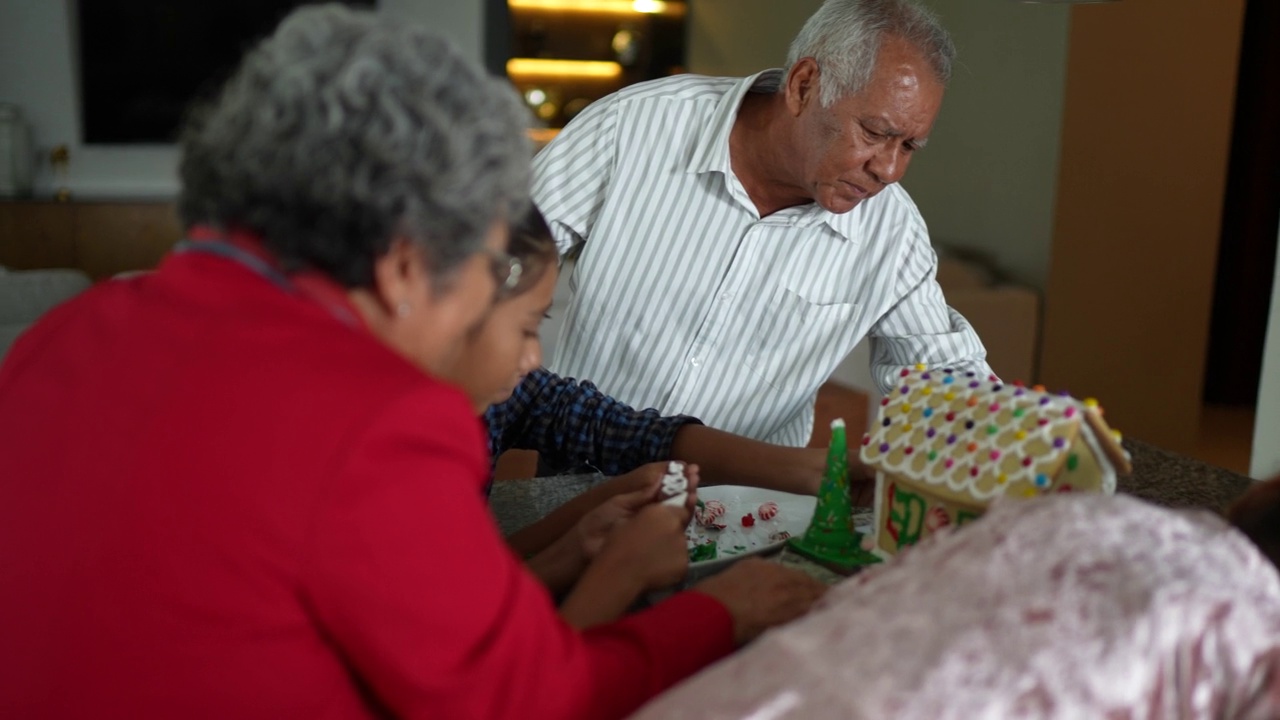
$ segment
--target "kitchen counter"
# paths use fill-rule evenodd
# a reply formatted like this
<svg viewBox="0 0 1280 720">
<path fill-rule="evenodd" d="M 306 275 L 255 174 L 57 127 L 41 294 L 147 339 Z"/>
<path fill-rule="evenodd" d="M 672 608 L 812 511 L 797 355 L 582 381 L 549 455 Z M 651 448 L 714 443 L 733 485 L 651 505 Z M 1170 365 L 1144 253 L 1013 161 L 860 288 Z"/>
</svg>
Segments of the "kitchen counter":
<svg viewBox="0 0 1280 720">
<path fill-rule="evenodd" d="M 1242 493 L 1252 481 L 1248 478 L 1224 469 L 1166 451 L 1141 441 L 1126 439 L 1124 445 L 1132 455 L 1133 473 L 1119 480 L 1119 491 L 1166 507 L 1221 509 Z M 500 482 L 495 484 L 490 499 L 491 509 L 504 533 L 509 534 L 535 521 L 581 492 L 600 479 L 599 475 L 572 475 Z M 834 583 L 842 577 L 788 550 L 774 556 L 782 564 L 798 568 L 824 581 Z"/>
</svg>

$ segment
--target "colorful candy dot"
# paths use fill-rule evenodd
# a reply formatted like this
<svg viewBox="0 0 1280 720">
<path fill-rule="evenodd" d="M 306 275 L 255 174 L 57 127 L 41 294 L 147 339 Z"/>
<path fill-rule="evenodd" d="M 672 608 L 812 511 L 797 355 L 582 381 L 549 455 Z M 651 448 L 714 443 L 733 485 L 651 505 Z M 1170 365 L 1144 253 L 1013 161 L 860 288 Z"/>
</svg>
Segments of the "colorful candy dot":
<svg viewBox="0 0 1280 720">
<path fill-rule="evenodd" d="M 965 374 L 966 377 L 970 377 L 970 378 L 975 376 L 975 373 L 971 371 L 967 371 Z"/>
<path fill-rule="evenodd" d="M 1060 449 L 1064 447 L 1066 443 L 1064 438 L 1059 436 L 1054 438 L 1053 445 L 1055 448 Z"/>
<path fill-rule="evenodd" d="M 1048 424 L 1049 420 L 1046 418 L 1041 418 L 1037 420 L 1037 424 L 1042 427 Z"/>
<path fill-rule="evenodd" d="M 931 378 L 931 374 L 927 372 L 923 373 L 922 372 L 921 378 L 925 380 L 930 380 Z"/>
<path fill-rule="evenodd" d="M 1023 388 L 1025 387 L 1025 383 L 1023 381 L 1019 380 L 1015 380 L 1013 384 L 1014 384 L 1015 387 L 1019 388 Z"/>
<path fill-rule="evenodd" d="M 924 418 L 930 418 L 933 414 L 933 408 L 927 407 L 921 412 Z"/>
<path fill-rule="evenodd" d="M 1024 457 L 1021 462 L 1022 467 L 1028 467 L 1033 463 L 1032 458 L 1028 457 Z"/>
<path fill-rule="evenodd" d="M 955 382 L 955 378 L 951 376 L 948 376 L 943 379 L 943 385 L 949 385 Z"/>
<path fill-rule="evenodd" d="M 949 401 L 954 400 L 956 396 L 954 392 L 947 392 L 944 396 L 944 400 Z"/>
<path fill-rule="evenodd" d="M 1000 450 L 992 450 L 990 454 L 990 459 L 994 461 L 998 460 L 1001 456 Z"/>
<path fill-rule="evenodd" d="M 901 412 L 905 414 L 910 412 L 911 408 L 911 404 L 903 402 L 901 406 Z"/>
<path fill-rule="evenodd" d="M 1026 439 L 1027 435 L 1026 431 L 1022 430 L 1018 430 L 1015 434 L 1015 438 L 1018 440 L 1022 440 Z"/>
<path fill-rule="evenodd" d="M 880 453 L 887 453 L 890 449 L 890 445 L 887 443 L 882 443 L 879 447 Z"/>
<path fill-rule="evenodd" d="M 1112 428 L 1111 433 L 1116 442 L 1120 442 L 1124 439 L 1121 431 Z"/>
<path fill-rule="evenodd" d="M 1007 475 L 1001 473 L 997 478 L 997 482 L 1002 485 L 1007 482 Z"/>
<path fill-rule="evenodd" d="M 904 450 L 905 454 L 909 455 L 913 454 L 914 450 L 915 449 L 911 446 L 907 446 Z"/>
<path fill-rule="evenodd" d="M 1015 397 L 1019 397 L 1025 394 L 1025 389 L 1020 387 L 1014 391 L 1014 395 Z"/>
<path fill-rule="evenodd" d="M 980 383 L 976 381 L 973 381 L 969 383 L 968 387 L 972 389 L 976 389 L 976 388 L 980 387 Z"/>
<path fill-rule="evenodd" d="M 953 369 L 948 367 L 949 368 L 944 368 L 944 373 L 948 374 L 952 374 L 953 373 Z"/>
<path fill-rule="evenodd" d="M 945 416 L 945 420 L 949 422 L 954 421 L 955 419 L 955 413 L 953 412 L 948 412 Z"/>
<path fill-rule="evenodd" d="M 872 437 L 868 434 L 864 434 L 862 441 L 862 445 L 865 446 L 869 445 Z"/>
<path fill-rule="evenodd" d="M 965 428 L 969 430 L 973 429 L 973 428 L 975 424 L 973 420 L 967 420 L 965 423 Z"/>
<path fill-rule="evenodd" d="M 954 460 L 948 457 L 944 462 L 944 467 L 949 469 L 952 468 L 954 464 Z"/>
<path fill-rule="evenodd" d="M 1012 417 L 1017 418 L 1022 418 L 1025 414 L 1025 409 L 1019 408 L 1013 411 Z"/>
<path fill-rule="evenodd" d="M 909 376 L 910 372 L 909 370 L 904 368 L 900 372 L 900 377 L 905 377 Z"/>
<path fill-rule="evenodd" d="M 913 425 L 910 423 L 905 423 L 903 429 L 905 432 L 909 432 L 913 429 Z"/>
<path fill-rule="evenodd" d="M 1079 458 L 1077 454 L 1073 453 L 1068 456 L 1066 464 L 1068 471 L 1072 471 L 1076 470 L 1079 464 Z"/>
<path fill-rule="evenodd" d="M 935 451 L 930 451 L 927 457 L 928 461 L 932 461 L 936 460 L 937 456 L 937 452 Z"/>
<path fill-rule="evenodd" d="M 923 371 L 927 369 L 926 365 L 922 363 L 917 363 L 914 368 L 918 371 Z"/>
<path fill-rule="evenodd" d="M 909 387 L 904 385 L 904 386 L 900 388 L 900 393 L 905 394 L 909 393 L 910 389 Z"/>
<path fill-rule="evenodd" d="M 1062 390 L 1057 394 L 1061 397 L 1070 397 L 1070 392 L 1067 390 Z"/>
<path fill-rule="evenodd" d="M 885 406 L 889 405 L 890 401 L 890 400 L 887 396 L 880 401 L 881 406 Z"/>
<path fill-rule="evenodd" d="M 921 389 L 922 395 L 929 396 L 932 392 L 932 388 L 927 386 Z"/>
<path fill-rule="evenodd" d="M 1064 412 L 1064 417 L 1068 418 L 1072 418 L 1075 414 L 1075 407 L 1068 407 Z"/>
<path fill-rule="evenodd" d="M 1032 389 L 1037 392 L 1046 392 L 1046 388 L 1043 384 L 1034 385 Z"/>
<path fill-rule="evenodd" d="M 953 444 L 958 440 L 955 434 L 949 434 L 946 440 L 946 444 Z"/>
<path fill-rule="evenodd" d="M 998 384 L 993 385 L 992 390 L 994 392 L 1000 392 L 1003 388 L 1002 384 L 996 383 Z"/>
<path fill-rule="evenodd" d="M 975 466 L 970 468 L 970 472 L 969 473 L 971 477 L 977 477 L 979 474 L 979 469 Z"/>
<path fill-rule="evenodd" d="M 998 377 L 993 374 L 989 374 L 988 377 L 988 381 L 992 382 L 996 382 L 998 381 Z"/>
<path fill-rule="evenodd" d="M 1089 397 L 1084 400 L 1083 403 L 1087 408 L 1093 409 L 1098 407 L 1099 403 L 1096 398 Z"/>
<path fill-rule="evenodd" d="M 887 417 L 882 420 L 882 425 L 886 427 L 890 426 L 892 421 L 888 418 Z"/>
<path fill-rule="evenodd" d="M 998 427 L 993 424 L 992 425 L 988 425 L 986 431 L 988 435 L 995 435 L 998 431 Z"/>
<path fill-rule="evenodd" d="M 975 407 L 978 403 L 977 398 L 971 397 L 965 403 L 970 407 Z"/>
<path fill-rule="evenodd" d="M 966 447 L 969 452 L 975 452 L 978 448 L 977 443 L 970 442 Z"/>
<path fill-rule="evenodd" d="M 936 430 L 932 427 L 928 429 L 926 433 L 926 437 L 931 438 L 933 438 L 936 434 Z"/>
<path fill-rule="evenodd" d="M 1049 479 L 1047 475 L 1043 474 L 1037 474 L 1035 480 L 1035 484 L 1039 487 L 1043 488 L 1049 486 Z"/>
<path fill-rule="evenodd" d="M 987 410 L 994 413 L 999 411 L 1001 407 L 999 403 L 992 403 Z"/>
<path fill-rule="evenodd" d="M 1039 403 L 1040 406 L 1048 405 L 1051 401 L 1049 397 L 1045 396 L 1040 398 Z"/>
</svg>

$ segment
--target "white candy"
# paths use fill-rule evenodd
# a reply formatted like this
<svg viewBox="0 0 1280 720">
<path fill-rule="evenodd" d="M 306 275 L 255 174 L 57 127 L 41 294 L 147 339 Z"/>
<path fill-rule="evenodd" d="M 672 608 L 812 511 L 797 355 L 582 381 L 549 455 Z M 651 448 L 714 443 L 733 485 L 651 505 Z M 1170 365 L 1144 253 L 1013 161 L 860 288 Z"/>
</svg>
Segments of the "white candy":
<svg viewBox="0 0 1280 720">
<path fill-rule="evenodd" d="M 671 461 L 668 466 L 668 470 L 661 480 L 661 488 L 660 493 L 663 498 L 662 504 L 679 507 L 686 503 L 688 495 L 688 481 L 684 473 L 684 467 L 682 463 Z"/>
</svg>

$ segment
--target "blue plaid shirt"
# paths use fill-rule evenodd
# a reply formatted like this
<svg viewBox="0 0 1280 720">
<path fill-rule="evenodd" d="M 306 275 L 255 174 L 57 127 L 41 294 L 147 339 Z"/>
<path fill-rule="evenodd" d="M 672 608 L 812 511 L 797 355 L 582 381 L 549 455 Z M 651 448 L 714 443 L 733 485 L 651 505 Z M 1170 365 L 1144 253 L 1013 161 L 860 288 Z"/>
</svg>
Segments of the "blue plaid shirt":
<svg viewBox="0 0 1280 720">
<path fill-rule="evenodd" d="M 494 461 L 508 449 L 537 450 L 542 463 L 563 473 L 587 465 L 608 476 L 622 474 L 646 463 L 669 459 L 676 433 L 685 424 L 701 422 L 690 416 L 663 416 L 655 409 L 637 410 L 601 392 L 590 382 L 561 377 L 542 367 L 527 375 L 508 400 L 490 407 L 484 416 L 488 429 L 490 452 Z"/>
</svg>

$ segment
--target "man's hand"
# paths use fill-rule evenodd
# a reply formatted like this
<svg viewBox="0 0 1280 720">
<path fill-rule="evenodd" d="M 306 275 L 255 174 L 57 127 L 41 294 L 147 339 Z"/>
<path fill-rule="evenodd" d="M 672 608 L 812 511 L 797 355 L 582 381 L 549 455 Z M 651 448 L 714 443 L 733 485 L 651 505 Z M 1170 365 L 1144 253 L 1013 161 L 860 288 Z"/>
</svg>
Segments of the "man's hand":
<svg viewBox="0 0 1280 720">
<path fill-rule="evenodd" d="M 799 571 L 784 567 L 776 563 L 752 557 L 741 560 L 728 569 L 696 585 L 693 590 L 709 595 L 722 603 L 733 617 L 736 643 L 743 644 L 753 639 L 768 628 L 788 622 L 808 612 L 814 602 L 826 592 L 827 587 L 819 581 Z"/>
</svg>

